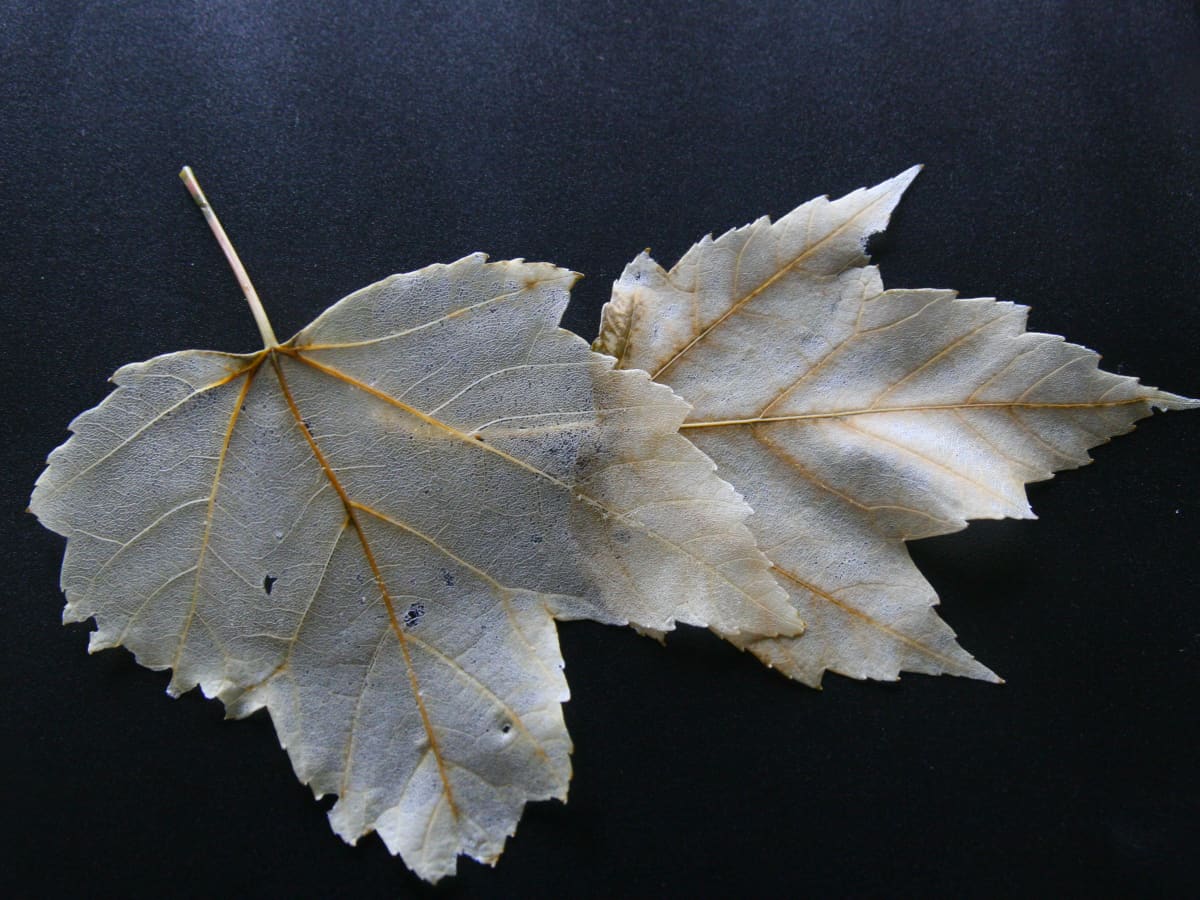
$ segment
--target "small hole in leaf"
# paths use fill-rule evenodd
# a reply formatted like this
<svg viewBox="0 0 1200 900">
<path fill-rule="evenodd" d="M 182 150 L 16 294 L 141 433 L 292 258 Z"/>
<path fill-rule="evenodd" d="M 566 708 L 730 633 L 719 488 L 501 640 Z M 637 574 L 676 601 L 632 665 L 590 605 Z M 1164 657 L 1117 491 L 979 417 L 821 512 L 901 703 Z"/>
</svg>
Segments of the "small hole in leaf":
<svg viewBox="0 0 1200 900">
<path fill-rule="evenodd" d="M 505 723 L 501 729 L 502 734 L 509 734 L 512 729 L 511 723 Z"/>
<path fill-rule="evenodd" d="M 263 584 L 263 588 L 266 594 L 270 596 L 274 585 L 278 579 L 275 577 L 268 574 L 264 577 Z"/>
</svg>

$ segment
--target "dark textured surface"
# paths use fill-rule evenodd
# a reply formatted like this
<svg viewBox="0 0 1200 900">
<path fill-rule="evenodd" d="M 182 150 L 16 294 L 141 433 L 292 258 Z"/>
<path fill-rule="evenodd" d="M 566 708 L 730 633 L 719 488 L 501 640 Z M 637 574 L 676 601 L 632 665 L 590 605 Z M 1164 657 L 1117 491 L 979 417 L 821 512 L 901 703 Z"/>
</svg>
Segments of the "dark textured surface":
<svg viewBox="0 0 1200 900">
<path fill-rule="evenodd" d="M 60 541 L 22 511 L 46 453 L 66 437 L 65 423 L 106 394 L 105 376 L 122 363 L 189 346 L 251 351 L 259 338 L 216 246 L 174 175 L 183 162 L 194 166 L 237 244 L 282 337 L 347 292 L 389 274 L 476 251 L 554 261 L 584 273 L 566 323 L 590 338 L 613 277 L 644 246 L 669 264 L 697 237 L 887 177 L 918 161 L 927 165 L 875 252 L 889 286 L 952 288 L 1033 305 L 1032 325 L 1101 350 L 1108 367 L 1185 394 L 1200 395 L 1197 228 L 1200 205 L 1200 18 L 1193 3 L 1088 3 L 767 3 L 742 5 L 645 3 L 354 3 L 335 13 L 319 3 L 4 4 L 0 16 L 0 202 L 4 255 L 1 306 L 7 599 L 0 605 L 6 877 L 48 896 L 113 891 L 130 896 L 398 896 L 426 890 L 371 837 L 352 850 L 334 837 L 262 718 L 222 725 L 219 704 L 164 697 L 165 675 L 140 670 L 123 650 L 86 656 L 86 627 L 58 625 Z M 566 714 L 577 747 L 570 805 L 533 805 L 495 872 L 467 861 L 436 893 L 517 896 L 779 893 L 898 895 L 1187 892 L 1197 838 L 1196 723 L 1200 414 L 1156 418 L 1097 454 L 1098 464 L 1031 490 L 1040 522 L 989 522 L 913 548 L 966 647 L 1009 680 L 1005 686 L 911 676 L 898 685 L 859 684 L 831 676 L 820 694 L 787 682 L 704 633 L 679 633 L 663 648 L 627 632 L 581 623 L 561 628 L 573 696 Z"/>
</svg>

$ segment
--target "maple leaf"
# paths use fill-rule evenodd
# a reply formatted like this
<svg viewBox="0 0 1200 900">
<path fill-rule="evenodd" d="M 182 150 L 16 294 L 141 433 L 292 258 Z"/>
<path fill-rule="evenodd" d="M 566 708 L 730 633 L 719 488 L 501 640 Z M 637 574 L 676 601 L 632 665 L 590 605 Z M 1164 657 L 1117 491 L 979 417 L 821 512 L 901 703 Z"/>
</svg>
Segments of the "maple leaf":
<svg viewBox="0 0 1200 900">
<path fill-rule="evenodd" d="M 884 228 L 899 198 L 920 168 L 915 167 L 888 181 L 832 201 L 816 198 L 773 223 L 766 218 L 694 245 L 668 273 L 643 252 L 615 283 L 594 348 L 615 357 L 618 368 L 645 370 L 694 405 L 682 428 L 754 507 L 751 527 L 808 627 L 802 637 L 725 635 L 790 676 L 818 687 L 825 669 L 857 678 L 896 679 L 902 670 L 999 680 L 959 646 L 952 631 L 932 610 L 938 598 L 910 559 L 903 541 L 960 530 L 970 518 L 1033 517 L 1022 485 L 1089 462 L 1087 449 L 1125 431 L 1153 409 L 1182 409 L 1200 404 L 1097 369 L 1098 354 L 1052 335 L 1024 332 L 1027 308 L 991 299 L 960 299 L 947 290 L 884 290 L 878 271 L 863 254 L 866 238 Z"/>
<path fill-rule="evenodd" d="M 329 817 L 336 832 L 351 843 L 372 829 L 422 877 L 433 881 L 453 871 L 460 852 L 494 863 L 527 800 L 567 796 L 570 745 L 560 708 L 568 693 L 552 619 L 585 617 L 662 632 L 682 622 L 747 634 L 795 634 L 803 627 L 743 523 L 750 510 L 678 430 L 688 406 L 642 373 L 620 372 L 577 337 L 557 327 L 575 274 L 543 263 L 487 262 L 482 254 L 380 281 L 341 300 L 287 342 L 279 343 L 244 270 L 188 169 L 182 173 L 235 270 L 263 336 L 265 349 L 248 355 L 186 350 L 125 367 L 115 374 L 116 391 L 70 425 L 74 435 L 51 455 L 30 505 L 43 524 L 68 538 L 62 576 L 68 623 L 95 618 L 90 650 L 124 645 L 148 668 L 173 670 L 170 694 L 199 687 L 238 717 L 266 707 L 298 775 L 318 795 L 338 795 Z"/>
</svg>

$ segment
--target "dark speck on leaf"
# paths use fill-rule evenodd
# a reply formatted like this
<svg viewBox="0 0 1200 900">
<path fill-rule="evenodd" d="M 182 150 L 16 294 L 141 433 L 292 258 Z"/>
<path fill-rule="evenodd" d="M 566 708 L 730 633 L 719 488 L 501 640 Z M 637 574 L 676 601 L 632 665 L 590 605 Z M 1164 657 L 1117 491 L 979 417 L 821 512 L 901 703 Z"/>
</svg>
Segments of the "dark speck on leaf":
<svg viewBox="0 0 1200 900">
<path fill-rule="evenodd" d="M 539 534 L 535 534 L 530 537 L 531 543 L 537 544 L 543 542 L 543 537 Z"/>
<path fill-rule="evenodd" d="M 446 585 L 453 586 L 456 580 L 454 574 L 442 568 L 441 573 L 442 577 Z"/>
<path fill-rule="evenodd" d="M 403 626 L 407 629 L 415 628 L 419 623 L 425 612 L 425 605 L 420 602 L 414 602 L 408 608 L 404 614 L 402 622 Z"/>
<path fill-rule="evenodd" d="M 275 577 L 268 574 L 264 577 L 263 584 L 263 588 L 267 596 L 271 594 L 274 585 L 278 579 Z"/>
</svg>

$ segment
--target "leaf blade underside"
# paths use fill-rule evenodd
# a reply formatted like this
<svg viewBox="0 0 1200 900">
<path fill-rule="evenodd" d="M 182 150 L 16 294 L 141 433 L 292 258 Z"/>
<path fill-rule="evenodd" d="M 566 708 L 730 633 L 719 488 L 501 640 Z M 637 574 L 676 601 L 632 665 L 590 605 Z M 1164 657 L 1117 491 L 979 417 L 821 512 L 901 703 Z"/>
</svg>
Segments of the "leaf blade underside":
<svg viewBox="0 0 1200 900">
<path fill-rule="evenodd" d="M 694 405 L 682 431 L 710 457 L 756 511 L 749 523 L 809 629 L 799 638 L 731 639 L 790 676 L 817 687 L 826 669 L 857 678 L 896 679 L 903 670 L 998 680 L 958 645 L 951 630 L 932 612 L 938 598 L 908 557 L 903 541 L 958 530 L 971 518 L 1031 517 L 1023 485 L 1090 461 L 1085 450 L 1125 431 L 1153 409 L 1184 409 L 1197 403 L 1097 369 L 1098 355 L 1051 335 L 1024 332 L 1026 308 L 989 299 L 959 300 L 952 291 L 887 291 L 862 251 L 868 236 L 882 229 L 918 168 L 835 201 L 818 197 L 773 223 L 766 218 L 694 245 L 668 273 L 643 252 L 616 281 L 594 348 L 615 357 L 620 368 L 643 368 Z"/>
<path fill-rule="evenodd" d="M 373 830 L 428 881 L 453 872 L 459 852 L 494 863 L 528 800 L 567 796 L 570 745 L 560 707 L 568 695 L 553 619 L 584 617 L 666 631 L 681 621 L 744 633 L 797 633 L 802 626 L 742 522 L 749 511 L 703 455 L 676 433 L 687 406 L 642 374 L 618 372 L 557 325 L 574 275 L 541 263 L 488 263 L 479 255 L 379 282 L 342 300 L 284 345 L 247 356 L 185 351 L 121 369 L 113 395 L 72 423 L 73 437 L 53 454 L 30 504 L 44 524 L 69 538 L 63 573 L 67 621 L 97 620 L 91 650 L 123 644 L 151 669 L 173 668 L 172 694 L 199 685 L 237 717 L 268 708 L 299 777 L 319 795 L 335 793 L 332 827 L 349 842 Z"/>
</svg>

